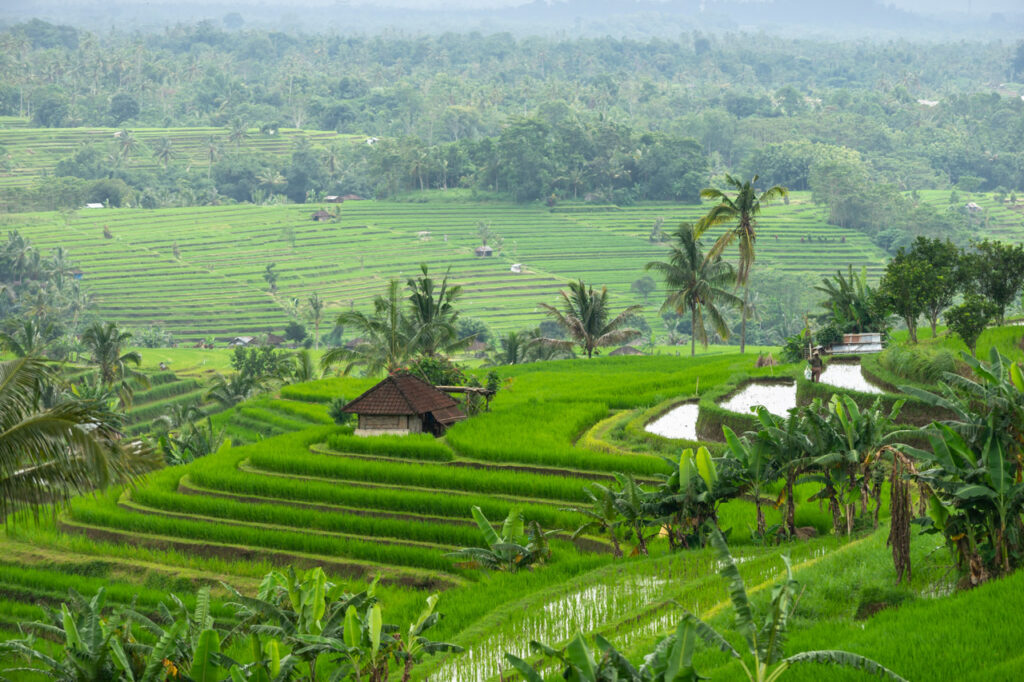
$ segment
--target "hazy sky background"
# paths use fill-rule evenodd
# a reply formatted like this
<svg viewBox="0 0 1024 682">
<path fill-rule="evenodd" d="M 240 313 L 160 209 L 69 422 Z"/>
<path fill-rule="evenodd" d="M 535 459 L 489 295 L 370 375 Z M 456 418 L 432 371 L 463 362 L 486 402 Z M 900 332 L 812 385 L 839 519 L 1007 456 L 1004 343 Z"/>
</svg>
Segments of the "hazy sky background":
<svg viewBox="0 0 1024 682">
<path fill-rule="evenodd" d="M 489 9 L 529 4 L 535 0 L 248 0 L 242 4 L 254 6 L 266 5 L 287 6 L 356 5 L 366 7 L 400 7 L 437 10 L 458 8 Z M 880 4 L 926 14 L 955 12 L 959 13 L 986 14 L 994 12 L 1024 12 L 1024 0 L 891 0 Z M 23 9 L 31 7 L 33 0 L 0 0 L 0 5 L 19 6 Z M 144 5 L 153 4 L 167 4 L 161 0 L 119 0 L 118 4 Z M 212 4 L 207 0 L 178 0 L 178 4 Z M 67 4 L 98 4 L 93 0 L 70 0 Z M 822 4 L 841 4 L 846 0 L 822 0 Z M 630 0 L 621 0 L 624 9 L 628 7 Z M 715 0 L 708 0 L 708 4 L 714 4 Z M 749 0 L 753 2 L 762 2 L 766 0 Z"/>
</svg>

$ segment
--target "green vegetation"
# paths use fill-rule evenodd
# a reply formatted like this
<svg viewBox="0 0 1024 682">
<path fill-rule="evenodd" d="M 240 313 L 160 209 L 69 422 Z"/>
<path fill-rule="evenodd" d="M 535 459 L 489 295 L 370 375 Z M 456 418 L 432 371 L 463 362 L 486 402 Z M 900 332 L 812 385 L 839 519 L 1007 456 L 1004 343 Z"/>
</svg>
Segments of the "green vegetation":
<svg viewBox="0 0 1024 682">
<path fill-rule="evenodd" d="M 6 216 L 6 229 L 16 229 L 44 252 L 59 245 L 72 254 L 83 278 L 75 284 L 91 295 L 97 315 L 127 328 L 142 329 L 158 324 L 181 346 L 212 340 L 218 348 L 236 336 L 262 336 L 269 330 L 281 335 L 290 318 L 289 302 L 317 293 L 324 302 L 324 318 L 331 321 L 344 309 L 366 310 L 387 279 L 403 280 L 425 262 L 433 273 L 451 267 L 450 281 L 463 286 L 459 310 L 501 334 L 532 327 L 541 321 L 534 308 L 538 302 L 556 303 L 557 291 L 581 276 L 596 287 L 607 286 L 612 299 L 624 308 L 645 301 L 629 288 L 648 262 L 665 258 L 665 246 L 647 240 L 651 223 L 662 217 L 668 225 L 697 221 L 704 213 L 700 206 L 657 204 L 632 206 L 605 213 L 550 213 L 546 208 L 497 202 L 386 203 L 365 201 L 344 203 L 339 219 L 328 224 L 309 220 L 312 208 L 300 206 L 224 206 L 149 210 L 81 211 L 66 219 L 55 213 Z M 760 222 L 769 235 L 760 240 L 752 291 L 763 290 L 760 306 L 761 324 L 750 324 L 748 343 L 779 343 L 781 319 L 765 298 L 782 301 L 787 315 L 791 315 L 789 297 L 809 287 L 805 273 L 828 274 L 851 265 L 876 277 L 884 267 L 883 252 L 861 235 L 825 224 L 822 210 L 811 203 L 809 193 L 792 193 L 790 204 L 765 207 Z M 214 354 L 180 348 L 143 353 L 144 368 L 165 361 L 175 372 L 227 368 Z M 487 220 L 516 248 L 487 259 L 475 258 L 478 220 Z M 645 307 L 645 319 L 660 337 L 669 332 L 653 304 Z M 270 295 L 261 276 L 268 261 L 276 263 L 278 293 Z M 294 231 L 295 247 L 278 236 L 286 225 Z M 511 263 L 523 263 L 523 273 L 510 272 Z M 114 239 L 103 239 L 103 225 L 107 225 Z M 346 342 L 357 338 L 351 329 L 342 336 Z M 422 231 L 431 232 L 427 242 L 417 238 Z M 689 335 L 689 319 L 678 334 Z M 163 292 L 182 292 L 169 301 Z"/>
</svg>

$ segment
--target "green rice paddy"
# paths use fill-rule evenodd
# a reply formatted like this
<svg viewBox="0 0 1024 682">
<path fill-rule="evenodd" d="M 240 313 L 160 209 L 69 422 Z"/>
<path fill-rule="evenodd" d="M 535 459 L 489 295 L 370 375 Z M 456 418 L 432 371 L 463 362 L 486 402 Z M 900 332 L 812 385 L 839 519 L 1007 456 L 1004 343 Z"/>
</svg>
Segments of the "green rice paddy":
<svg viewBox="0 0 1024 682">
<path fill-rule="evenodd" d="M 213 585 L 219 618 L 230 619 L 219 580 L 249 591 L 272 565 L 318 566 L 353 587 L 379 574 L 385 609 L 397 623 L 416 614 L 426 590 L 442 590 L 436 636 L 462 645 L 468 653 L 430 661 L 413 671 L 416 680 L 494 680 L 502 672 L 504 651 L 523 653 L 529 639 L 562 643 L 578 631 L 603 634 L 627 652 L 640 653 L 673 628 L 684 607 L 728 630 L 727 592 L 710 549 L 669 553 L 662 541 L 654 541 L 650 558 L 613 559 L 603 538 L 586 536 L 576 545 L 567 539 L 582 518 L 565 507 L 581 500 L 582 485 L 628 470 L 643 480 L 663 468 L 655 451 L 676 451 L 684 444 L 653 436 L 645 443 L 641 424 L 675 401 L 701 399 L 701 406 L 751 377 L 795 374 L 800 367 L 754 368 L 755 355 L 733 353 L 690 358 L 664 356 L 561 361 L 501 369 L 505 386 L 486 413 L 455 426 L 445 439 L 407 438 L 358 439 L 328 419 L 325 405 L 333 396 L 358 396 L 373 380 L 336 377 L 288 387 L 213 417 L 240 444 L 186 465 L 157 471 L 132 486 L 78 499 L 55 519 L 14 519 L 0 544 L 6 556 L 0 563 L 0 632 L 13 637 L 19 620 L 38 617 L 40 605 L 56 604 L 70 587 L 86 593 L 104 583 L 114 600 L 150 607 L 169 591 L 187 597 L 203 584 Z M 797 487 L 797 525 L 816 529 L 817 538 L 780 546 L 763 546 L 751 540 L 755 509 L 739 499 L 722 506 L 719 518 L 756 600 L 764 600 L 784 567 L 779 555 L 789 553 L 798 580 L 805 584 L 791 647 L 844 648 L 872 656 L 911 679 L 947 679 L 945 671 L 958 670 L 958 679 L 1004 680 L 1020 657 L 1013 647 L 1020 630 L 1009 621 L 990 639 L 980 614 L 1003 614 L 1000 604 L 1017 604 L 1017 576 L 954 597 L 945 554 L 932 536 L 913 535 L 914 580 L 896 587 L 883 527 L 847 538 L 832 536 L 830 512 L 808 498 L 818 487 L 811 482 Z M 476 531 L 467 512 L 474 504 L 497 521 L 515 507 L 547 529 L 560 529 L 549 565 L 517 574 L 486 574 L 452 563 L 451 549 L 476 543 Z M 713 679 L 738 679 L 739 669 L 719 652 L 701 650 L 698 669 Z M 189 380 L 164 373 L 141 396 L 162 400 L 187 392 Z M 1024 329 L 990 331 L 983 341 L 1011 349 L 1020 343 Z M 880 599 L 900 604 L 864 618 L 862 612 Z M 821 679 L 821 670 L 794 671 L 793 679 Z M 768 507 L 767 523 L 779 522 L 779 510 Z M 971 636 L 960 636 L 961 623 L 970 623 Z M 831 679 L 862 679 L 828 671 Z"/>
<path fill-rule="evenodd" d="M 617 306 L 646 303 L 629 284 L 645 275 L 644 264 L 664 257 L 666 246 L 648 241 L 653 223 L 662 217 L 667 231 L 683 220 L 696 220 L 707 209 L 697 205 L 647 204 L 599 212 L 554 212 L 542 206 L 497 203 L 443 202 L 414 203 L 351 201 L 341 204 L 338 222 L 314 222 L 310 217 L 318 205 L 252 206 L 248 205 L 163 209 L 83 209 L 70 216 L 47 213 L 7 215 L 0 218 L 3 229 L 17 229 L 43 250 L 62 245 L 83 271 L 82 285 L 95 296 L 98 314 L 125 326 L 141 328 L 157 324 L 185 343 L 214 336 L 221 344 L 234 337 L 280 333 L 289 319 L 288 306 L 294 297 L 304 302 L 314 291 L 327 301 L 329 316 L 350 308 L 365 309 L 389 279 L 415 276 L 422 262 L 439 275 L 451 266 L 452 280 L 464 286 L 463 315 L 480 319 L 498 333 L 536 326 L 543 318 L 538 303 L 555 303 L 558 291 L 574 278 L 609 288 Z M 762 217 L 756 269 L 791 274 L 805 282 L 850 266 L 879 275 L 885 255 L 860 233 L 826 225 L 822 208 L 811 203 L 809 194 L 796 193 L 788 205 L 769 206 Z M 490 258 L 476 257 L 478 221 L 488 222 L 503 239 L 503 247 Z M 655 292 L 644 309 L 653 328 L 661 329 L 656 310 L 661 300 Z M 271 262 L 279 275 L 277 293 L 271 293 L 261 275 Z M 522 264 L 522 273 L 511 272 L 515 263 Z M 113 238 L 103 238 L 105 226 Z"/>
</svg>

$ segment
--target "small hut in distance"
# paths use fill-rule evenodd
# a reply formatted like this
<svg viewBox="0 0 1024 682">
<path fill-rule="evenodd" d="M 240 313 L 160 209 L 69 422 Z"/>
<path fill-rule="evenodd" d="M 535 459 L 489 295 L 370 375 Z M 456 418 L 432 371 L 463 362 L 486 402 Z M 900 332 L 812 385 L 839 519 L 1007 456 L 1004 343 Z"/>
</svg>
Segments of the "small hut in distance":
<svg viewBox="0 0 1024 682">
<path fill-rule="evenodd" d="M 493 248 L 485 244 L 475 249 L 475 255 L 478 257 L 491 257 L 493 253 Z"/>
<path fill-rule="evenodd" d="M 451 425 L 466 418 L 456 401 L 448 395 L 416 377 L 408 374 L 401 374 L 388 377 L 346 405 L 344 412 L 358 415 L 358 424 L 355 432 L 356 436 L 391 435 L 406 435 L 412 433 L 430 433 L 436 436 L 442 435 Z"/>
</svg>

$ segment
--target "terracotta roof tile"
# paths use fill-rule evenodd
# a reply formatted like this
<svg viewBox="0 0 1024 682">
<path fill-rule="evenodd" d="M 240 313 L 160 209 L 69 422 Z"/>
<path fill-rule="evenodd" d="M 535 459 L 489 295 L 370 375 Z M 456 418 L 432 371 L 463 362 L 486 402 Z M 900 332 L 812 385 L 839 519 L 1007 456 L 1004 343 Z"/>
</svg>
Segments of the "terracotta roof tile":
<svg viewBox="0 0 1024 682">
<path fill-rule="evenodd" d="M 448 395 L 438 390 L 429 384 L 411 375 L 391 375 L 346 405 L 345 412 L 369 415 L 423 415 L 430 412 L 438 412 L 453 408 L 457 409 L 457 403 Z"/>
</svg>

